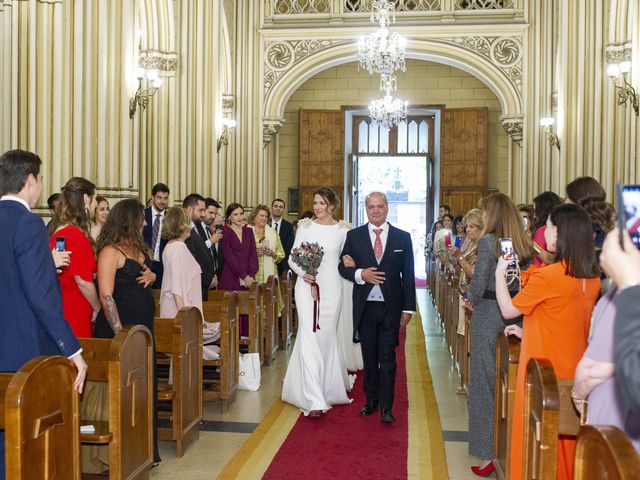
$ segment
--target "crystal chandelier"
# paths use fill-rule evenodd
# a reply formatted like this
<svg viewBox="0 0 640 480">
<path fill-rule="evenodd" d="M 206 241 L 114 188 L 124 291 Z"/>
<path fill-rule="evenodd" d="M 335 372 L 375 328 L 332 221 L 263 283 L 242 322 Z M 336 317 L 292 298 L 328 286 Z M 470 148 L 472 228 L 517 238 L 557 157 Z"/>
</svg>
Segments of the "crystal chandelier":
<svg viewBox="0 0 640 480">
<path fill-rule="evenodd" d="M 381 77 L 381 89 L 385 94 L 383 98 L 373 101 L 369 106 L 369 114 L 374 123 L 388 129 L 396 125 L 401 121 L 406 119 L 408 106 L 408 102 L 398 99 L 394 99 L 391 93 L 396 87 L 396 80 L 395 76 L 383 74 Z"/>
<path fill-rule="evenodd" d="M 373 3 L 374 12 L 372 12 L 370 19 L 373 23 L 378 23 L 380 28 L 376 31 L 361 39 L 359 45 L 358 59 L 361 67 L 368 71 L 369 75 L 374 73 L 391 75 L 394 71 L 399 70 L 405 71 L 405 40 L 396 32 L 390 34 L 388 28 L 392 18 L 394 22 L 396 17 L 391 17 L 391 13 L 394 12 L 395 4 L 387 0 L 374 0 Z"/>
</svg>

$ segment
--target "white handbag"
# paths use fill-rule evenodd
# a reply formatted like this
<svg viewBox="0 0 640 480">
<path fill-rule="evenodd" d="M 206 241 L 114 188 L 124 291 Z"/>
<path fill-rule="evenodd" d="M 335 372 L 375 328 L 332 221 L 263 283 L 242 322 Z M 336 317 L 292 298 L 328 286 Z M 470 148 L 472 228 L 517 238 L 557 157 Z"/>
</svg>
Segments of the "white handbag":
<svg viewBox="0 0 640 480">
<path fill-rule="evenodd" d="M 239 357 L 239 381 L 238 388 L 244 390 L 256 391 L 260 388 L 261 378 L 260 359 L 258 353 L 251 353 L 243 354 L 241 353 Z"/>
</svg>

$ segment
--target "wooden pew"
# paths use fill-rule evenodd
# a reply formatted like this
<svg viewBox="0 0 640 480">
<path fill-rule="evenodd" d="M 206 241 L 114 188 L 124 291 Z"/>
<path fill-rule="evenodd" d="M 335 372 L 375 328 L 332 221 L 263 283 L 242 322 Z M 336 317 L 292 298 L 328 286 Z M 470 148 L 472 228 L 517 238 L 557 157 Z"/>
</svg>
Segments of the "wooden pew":
<svg viewBox="0 0 640 480">
<path fill-rule="evenodd" d="M 520 351 L 520 339 L 514 336 L 507 336 L 501 332 L 497 335 L 496 346 L 496 369 L 494 415 L 494 456 L 493 463 L 496 469 L 496 477 L 500 479 L 508 479 L 509 475 L 511 436 L 512 430 L 516 383 Z"/>
<path fill-rule="evenodd" d="M 79 397 L 73 386 L 77 370 L 68 359 L 58 356 L 42 356 L 33 359 L 22 366 L 16 374 L 8 373 L 0 374 L 0 429 L 5 430 L 6 464 L 7 479 L 25 480 L 57 478 L 76 480 L 81 479 L 80 458 L 80 440 Z"/>
<path fill-rule="evenodd" d="M 199 429 L 202 416 L 202 317 L 198 308 L 192 308 L 188 311 L 179 312 L 175 318 L 154 318 L 154 331 L 156 354 L 165 358 L 158 358 L 158 365 L 164 360 L 172 365 L 172 379 L 158 382 L 158 401 L 171 402 L 171 415 L 164 419 L 169 421 L 169 426 L 162 426 L 160 421 L 157 437 L 161 440 L 171 440 L 176 442 L 176 456 L 181 459 L 188 445 L 199 438 Z M 170 358 L 166 358 L 163 354 L 170 354 Z"/>
<path fill-rule="evenodd" d="M 215 360 L 203 360 L 202 364 L 205 371 L 204 383 L 208 387 L 203 392 L 203 400 L 221 400 L 223 413 L 228 410 L 228 405 L 234 400 L 238 385 L 239 365 L 239 337 L 238 328 L 239 296 L 238 292 L 210 291 L 209 300 L 203 303 L 204 317 L 207 322 L 220 322 L 220 357 Z"/>
<path fill-rule="evenodd" d="M 278 318 L 277 305 L 279 285 L 279 281 L 278 277 L 273 275 L 268 277 L 267 281 L 264 283 L 262 291 L 263 304 L 263 311 L 261 329 L 262 336 L 261 340 L 264 354 L 264 362 L 268 367 L 276 357 L 278 348 Z"/>
<path fill-rule="evenodd" d="M 526 375 L 523 472 L 528 479 L 532 478 L 544 480 L 556 478 L 558 435 L 577 436 L 580 426 L 580 419 L 573 405 L 570 393 L 573 383 L 573 379 L 556 379 L 552 365 L 547 359 L 533 359 L 528 361 Z"/>
<path fill-rule="evenodd" d="M 635 480 L 640 478 L 640 458 L 625 433 L 614 426 L 591 426 L 585 425 L 580 428 L 577 440 L 574 476 L 574 480 L 590 480 L 597 479 L 620 480 Z"/>
<path fill-rule="evenodd" d="M 263 353 L 261 347 L 259 328 L 261 324 L 262 310 L 262 285 L 258 283 L 254 283 L 248 291 L 241 291 L 237 292 L 238 315 L 248 315 L 248 337 L 240 337 L 239 343 L 240 347 L 244 349 L 249 353 L 260 353 L 261 359 L 263 358 Z M 239 330 L 239 322 L 238 324 L 238 332 Z M 240 321 L 238 316 L 238 322 Z"/>
<path fill-rule="evenodd" d="M 293 332 L 293 280 L 291 271 L 287 270 L 280 278 L 280 290 L 284 304 L 282 312 L 279 318 L 279 347 L 285 351 L 291 344 Z"/>
<path fill-rule="evenodd" d="M 105 422 L 91 420 L 85 423 L 95 425 L 96 434 L 80 434 L 80 441 L 84 443 L 109 446 L 109 479 L 129 479 L 148 478 L 150 468 L 153 462 L 153 346 L 152 335 L 146 327 L 139 325 L 130 325 L 122 328 L 113 339 L 79 339 L 83 349 L 83 356 L 88 365 L 87 381 L 108 382 L 109 420 Z"/>
</svg>

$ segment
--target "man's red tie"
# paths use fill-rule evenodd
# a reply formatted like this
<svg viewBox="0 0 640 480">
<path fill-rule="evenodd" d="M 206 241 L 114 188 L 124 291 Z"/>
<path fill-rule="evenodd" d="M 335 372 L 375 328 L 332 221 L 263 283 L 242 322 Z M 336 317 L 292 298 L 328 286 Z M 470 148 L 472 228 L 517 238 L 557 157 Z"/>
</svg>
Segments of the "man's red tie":
<svg viewBox="0 0 640 480">
<path fill-rule="evenodd" d="M 383 255 L 383 250 L 382 246 L 381 237 L 380 236 L 383 230 L 384 229 L 377 228 L 379 229 L 373 229 L 374 232 L 376 236 L 374 244 L 374 254 L 378 263 L 380 263 L 381 260 Z"/>
</svg>

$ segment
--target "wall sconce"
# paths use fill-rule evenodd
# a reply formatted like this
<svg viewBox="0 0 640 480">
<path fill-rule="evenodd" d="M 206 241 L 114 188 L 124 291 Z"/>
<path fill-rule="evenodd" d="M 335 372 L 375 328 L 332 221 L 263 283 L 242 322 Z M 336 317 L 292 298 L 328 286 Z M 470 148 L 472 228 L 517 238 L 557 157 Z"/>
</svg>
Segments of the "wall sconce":
<svg viewBox="0 0 640 480">
<path fill-rule="evenodd" d="M 130 101 L 129 116 L 133 118 L 139 105 L 143 111 L 147 106 L 150 98 L 156 94 L 162 84 L 162 79 L 158 76 L 158 72 L 155 70 L 146 70 L 143 68 L 138 68 L 136 74 L 138 81 L 138 88 L 134 97 Z M 146 83 L 147 88 L 143 88 L 143 83 Z"/>
<path fill-rule="evenodd" d="M 555 119 L 552 117 L 544 117 L 540 119 L 540 124 L 544 129 L 547 136 L 547 139 L 552 147 L 556 147 L 560 152 L 560 140 L 557 134 L 553 132 L 551 128 L 555 123 Z"/>
<path fill-rule="evenodd" d="M 223 130 L 220 136 L 217 141 L 217 153 L 219 153 L 223 145 L 227 147 L 229 139 L 228 134 L 229 129 L 233 129 L 236 125 L 236 121 L 232 119 L 227 118 L 223 118 L 222 121 L 223 126 Z"/>
<path fill-rule="evenodd" d="M 624 61 L 618 64 L 610 64 L 607 68 L 607 75 L 612 79 L 617 95 L 617 104 L 620 105 L 624 104 L 629 101 L 637 117 L 639 114 L 639 97 L 635 90 L 627 80 L 631 67 L 631 61 Z M 617 81 L 622 77 L 622 85 Z"/>
</svg>

